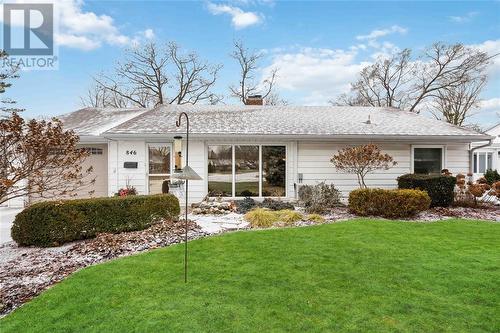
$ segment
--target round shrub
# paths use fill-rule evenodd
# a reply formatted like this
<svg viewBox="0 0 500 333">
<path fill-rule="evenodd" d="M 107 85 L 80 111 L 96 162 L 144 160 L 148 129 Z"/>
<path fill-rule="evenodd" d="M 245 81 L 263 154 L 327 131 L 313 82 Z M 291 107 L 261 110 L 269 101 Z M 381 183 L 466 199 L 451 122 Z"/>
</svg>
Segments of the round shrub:
<svg viewBox="0 0 500 333">
<path fill-rule="evenodd" d="M 388 218 L 401 218 L 410 217 L 422 211 L 429 209 L 431 203 L 431 199 L 425 191 L 401 189 L 396 190 L 374 189 L 357 189 L 349 193 L 349 202 L 348 206 L 350 211 L 356 215 L 365 216 L 380 216 Z"/>
<path fill-rule="evenodd" d="M 326 184 L 324 181 L 315 185 L 304 185 L 300 186 L 298 192 L 299 200 L 304 207 L 307 213 L 315 213 L 322 214 L 327 212 L 341 205 L 341 195 L 340 191 L 335 188 L 334 184 Z"/>
<path fill-rule="evenodd" d="M 431 207 L 437 207 L 435 206 L 445 207 L 449 206 L 453 203 L 454 197 L 454 189 L 457 181 L 456 177 L 445 175 L 434 175 L 412 174 L 405 174 L 397 178 L 398 184 L 398 188 L 403 189 L 419 189 L 427 192 L 431 199 Z"/>
<path fill-rule="evenodd" d="M 489 169 L 484 173 L 484 177 L 489 185 L 491 185 L 495 183 L 496 182 L 500 181 L 500 175 L 497 170 Z"/>
<path fill-rule="evenodd" d="M 180 211 L 179 202 L 175 196 L 168 194 L 166 195 L 135 196 L 83 199 L 41 202 L 28 207 L 16 216 L 11 232 L 14 240 L 21 246 L 57 246 L 69 242 L 82 239 L 93 238 L 98 233 L 117 233 L 144 229 L 161 220 L 177 217 Z"/>
</svg>

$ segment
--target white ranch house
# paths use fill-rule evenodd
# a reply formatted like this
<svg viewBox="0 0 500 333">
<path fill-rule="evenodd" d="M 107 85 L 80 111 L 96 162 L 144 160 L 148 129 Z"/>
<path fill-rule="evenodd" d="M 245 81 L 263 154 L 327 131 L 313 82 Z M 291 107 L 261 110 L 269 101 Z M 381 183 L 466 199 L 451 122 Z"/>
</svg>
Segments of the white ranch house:
<svg viewBox="0 0 500 333">
<path fill-rule="evenodd" d="M 490 142 L 494 137 L 415 114 L 391 108 L 360 107 L 306 106 L 217 105 L 213 106 L 192 105 L 186 106 L 166 105 L 150 109 L 111 109 L 87 108 L 61 116 L 66 128 L 74 130 L 80 137 L 82 147 L 87 147 L 92 154 L 85 163 L 93 166 L 96 179 L 94 196 L 111 196 L 126 185 L 134 186 L 140 194 L 160 193 L 164 181 L 170 179 L 183 164 L 185 145 L 185 126 L 176 127 L 175 122 L 181 111 L 188 112 L 191 124 L 189 164 L 204 180 L 189 182 L 190 201 L 199 202 L 207 195 L 234 198 L 246 196 L 261 197 L 271 196 L 294 199 L 301 184 L 313 184 L 323 181 L 334 183 L 344 196 L 357 186 L 356 176 L 336 171 L 330 161 L 331 156 L 342 147 L 366 143 L 375 143 L 399 163 L 389 170 L 376 172 L 367 176 L 367 186 L 394 189 L 397 176 L 410 172 L 433 173 L 447 167 L 452 173 L 466 173 L 474 167 L 472 146 Z M 79 194 L 85 197 L 86 189 Z M 497 152 L 494 160 L 498 163 Z"/>
</svg>

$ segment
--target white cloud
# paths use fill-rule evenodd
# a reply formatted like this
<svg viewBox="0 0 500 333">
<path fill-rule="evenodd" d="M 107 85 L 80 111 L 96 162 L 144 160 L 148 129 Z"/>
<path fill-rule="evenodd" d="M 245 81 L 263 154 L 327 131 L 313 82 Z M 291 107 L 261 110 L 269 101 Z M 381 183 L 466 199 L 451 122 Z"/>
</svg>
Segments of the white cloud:
<svg viewBox="0 0 500 333">
<path fill-rule="evenodd" d="M 499 112 L 500 110 L 500 98 L 493 98 L 489 99 L 483 100 L 480 102 L 480 108 L 483 110 L 488 111 L 492 111 Z"/>
<path fill-rule="evenodd" d="M 9 2 L 24 3 L 48 3 L 52 2 L 54 6 L 55 21 L 58 29 L 55 33 L 55 40 L 58 45 L 89 51 L 98 48 L 104 44 L 120 46 L 125 46 L 136 42 L 138 38 L 137 34 L 132 38 L 122 33 L 115 23 L 111 16 L 103 14 L 99 15 L 93 12 L 84 10 L 84 0 L 16 0 Z M 147 29 L 142 37 L 150 40 L 154 34 L 151 29 Z M 19 22 L 14 22 L 14 24 L 19 24 Z"/>
<path fill-rule="evenodd" d="M 480 13 L 473 11 L 471 11 L 462 16 L 449 16 L 448 19 L 453 22 L 458 23 L 465 23 L 469 22 Z"/>
<path fill-rule="evenodd" d="M 385 29 L 378 29 L 371 31 L 369 34 L 365 35 L 360 35 L 356 36 L 357 41 L 358 40 L 374 40 L 394 33 L 403 34 L 407 33 L 408 29 L 397 25 L 394 25 L 390 27 Z"/>
<path fill-rule="evenodd" d="M 231 16 L 231 21 L 233 26 L 237 29 L 242 29 L 254 25 L 258 24 L 262 22 L 262 15 L 258 13 L 252 12 L 245 12 L 240 8 L 227 5 L 210 3 L 208 5 L 208 10 L 214 15 L 227 14 Z"/>
<path fill-rule="evenodd" d="M 479 104 L 479 109 L 475 113 L 470 120 L 471 123 L 477 123 L 481 124 L 485 128 L 489 128 L 499 123 L 500 119 L 500 97 L 495 97 L 491 98 L 482 100 Z"/>
<path fill-rule="evenodd" d="M 60 45 L 64 45 L 68 47 L 81 49 L 87 51 L 95 49 L 101 47 L 101 42 L 92 40 L 84 36 L 77 36 L 69 34 L 57 34 L 55 37 L 55 42 Z"/>
<path fill-rule="evenodd" d="M 486 52 L 490 57 L 494 57 L 491 60 L 491 64 L 489 68 L 489 80 L 496 79 L 500 79 L 500 39 L 496 40 L 489 40 L 482 42 L 484 43 L 470 45 L 471 47 L 476 48 L 481 51 Z"/>
<path fill-rule="evenodd" d="M 278 54 L 274 56 L 272 64 L 264 69 L 262 77 L 266 77 L 272 68 L 279 68 L 278 74 L 277 87 L 281 92 L 292 94 L 296 93 L 299 99 L 301 104 L 316 105 L 324 104 L 341 93 L 348 92 L 350 87 L 350 83 L 356 76 L 364 66 L 369 64 L 366 62 L 356 62 L 355 59 L 357 54 L 357 50 L 341 50 L 313 48 L 302 48 L 297 52 L 291 52 Z"/>
<path fill-rule="evenodd" d="M 143 34 L 146 39 L 150 40 L 155 38 L 155 34 L 153 30 L 151 29 L 147 29 L 143 31 Z"/>
</svg>

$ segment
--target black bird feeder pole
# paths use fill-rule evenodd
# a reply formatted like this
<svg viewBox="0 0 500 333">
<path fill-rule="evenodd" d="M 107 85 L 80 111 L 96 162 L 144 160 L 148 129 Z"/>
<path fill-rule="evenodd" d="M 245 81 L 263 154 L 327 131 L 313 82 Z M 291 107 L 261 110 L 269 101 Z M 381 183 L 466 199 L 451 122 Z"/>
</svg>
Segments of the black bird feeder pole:
<svg viewBox="0 0 500 333">
<path fill-rule="evenodd" d="M 185 233 L 184 238 L 185 242 L 184 265 L 184 278 L 186 284 L 187 282 L 188 260 L 188 179 L 185 179 Z M 181 126 L 181 121 L 183 115 L 186 119 L 186 155 L 185 159 L 186 163 L 185 165 L 188 166 L 189 148 L 189 118 L 186 112 L 182 112 L 179 116 L 178 120 L 176 122 L 176 126 L 179 127 Z"/>
</svg>

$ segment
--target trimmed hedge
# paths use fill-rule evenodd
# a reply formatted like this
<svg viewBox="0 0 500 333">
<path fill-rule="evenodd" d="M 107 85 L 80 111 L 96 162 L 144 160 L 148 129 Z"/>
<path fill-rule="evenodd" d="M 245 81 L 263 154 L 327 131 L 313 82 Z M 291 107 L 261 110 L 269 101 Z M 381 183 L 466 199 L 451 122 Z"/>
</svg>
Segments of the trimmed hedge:
<svg viewBox="0 0 500 333">
<path fill-rule="evenodd" d="M 67 242 L 95 237 L 97 233 L 116 233 L 139 230 L 147 228 L 161 219 L 168 219 L 177 217 L 180 212 L 179 201 L 175 196 L 168 194 L 166 195 L 135 196 L 83 199 L 43 202 L 37 203 L 25 209 L 17 215 L 12 227 L 12 237 L 20 246 L 40 246 L 45 247 L 62 245 Z"/>
<path fill-rule="evenodd" d="M 398 188 L 403 189 L 418 189 L 426 191 L 429 195 L 431 199 L 431 207 L 437 207 L 435 206 L 445 207 L 449 206 L 453 203 L 454 197 L 454 190 L 456 182 L 456 177 L 453 176 L 439 175 L 406 174 L 397 178 L 398 184 Z"/>
<path fill-rule="evenodd" d="M 431 203 L 431 199 L 425 191 L 418 190 L 404 189 L 387 190 L 383 189 L 358 189 L 350 192 L 349 197 L 349 202 L 348 206 L 350 211 L 356 215 L 365 216 L 380 216 L 388 218 L 399 218 L 410 217 L 429 208 Z"/>
</svg>

